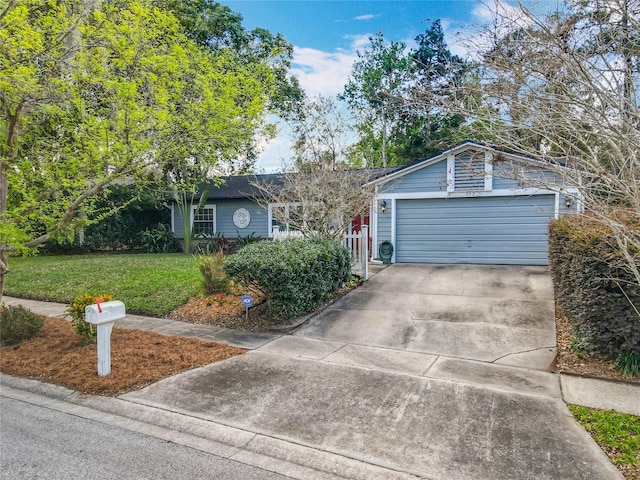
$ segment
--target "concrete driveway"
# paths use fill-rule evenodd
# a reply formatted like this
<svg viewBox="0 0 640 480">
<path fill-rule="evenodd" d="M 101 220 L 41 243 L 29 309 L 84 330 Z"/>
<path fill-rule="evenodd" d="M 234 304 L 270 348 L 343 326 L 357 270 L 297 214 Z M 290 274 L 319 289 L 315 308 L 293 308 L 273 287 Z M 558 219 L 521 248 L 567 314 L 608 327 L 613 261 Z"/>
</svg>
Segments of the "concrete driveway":
<svg viewBox="0 0 640 480">
<path fill-rule="evenodd" d="M 332 459 L 313 463 L 313 470 L 298 478 L 318 478 L 480 480 L 623 479 L 615 467 L 571 415 L 562 401 L 558 376 L 545 371 L 554 353 L 553 301 L 549 276 L 544 268 L 524 267 L 393 265 L 314 318 L 294 335 L 284 336 L 246 354 L 181 374 L 120 397 L 127 401 L 169 410 L 255 434 L 247 445 L 272 439 L 307 451 L 295 455 L 270 448 L 268 455 L 302 465 L 309 464 L 307 452 L 322 452 Z"/>
<path fill-rule="evenodd" d="M 553 291 L 547 267 L 510 266 L 397 264 L 386 268 L 361 287 L 338 301 L 302 327 L 295 335 L 358 345 L 366 345 L 546 370 L 553 360 L 556 346 Z"/>
</svg>

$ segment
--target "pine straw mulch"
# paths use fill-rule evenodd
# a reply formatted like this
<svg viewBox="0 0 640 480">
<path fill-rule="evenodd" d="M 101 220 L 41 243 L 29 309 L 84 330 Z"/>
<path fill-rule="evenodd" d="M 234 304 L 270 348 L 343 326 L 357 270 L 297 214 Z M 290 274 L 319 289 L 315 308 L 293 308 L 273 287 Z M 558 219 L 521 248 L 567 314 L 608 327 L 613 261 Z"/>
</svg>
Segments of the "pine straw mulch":
<svg viewBox="0 0 640 480">
<path fill-rule="evenodd" d="M 622 374 L 617 368 L 615 362 L 600 355 L 586 352 L 578 351 L 571 345 L 572 332 L 571 325 L 559 306 L 556 303 L 556 330 L 558 349 L 558 353 L 556 361 L 556 371 L 588 377 L 627 382 L 640 384 L 640 378 Z"/>
<path fill-rule="evenodd" d="M 252 296 L 255 304 L 248 310 L 248 319 L 246 310 L 241 301 L 243 292 L 235 286 L 230 294 L 215 294 L 192 297 L 186 304 L 178 308 L 169 314 L 167 318 L 195 324 L 211 325 L 250 332 L 263 332 L 268 331 L 270 326 L 274 325 L 273 321 L 266 316 L 266 306 L 260 293 L 253 291 L 246 292 Z"/>
<path fill-rule="evenodd" d="M 190 369 L 226 359 L 245 352 L 245 350 L 215 342 L 183 337 L 164 335 L 152 332 L 114 327 L 111 337 L 111 374 L 103 377 L 97 376 L 97 352 L 95 343 L 86 344 L 75 332 L 70 322 L 60 318 L 45 317 L 45 322 L 41 330 L 31 339 L 14 346 L 0 346 L 0 371 L 13 376 L 28 377 L 59 385 L 88 394 L 113 395 L 135 390 L 168 376 Z"/>
</svg>

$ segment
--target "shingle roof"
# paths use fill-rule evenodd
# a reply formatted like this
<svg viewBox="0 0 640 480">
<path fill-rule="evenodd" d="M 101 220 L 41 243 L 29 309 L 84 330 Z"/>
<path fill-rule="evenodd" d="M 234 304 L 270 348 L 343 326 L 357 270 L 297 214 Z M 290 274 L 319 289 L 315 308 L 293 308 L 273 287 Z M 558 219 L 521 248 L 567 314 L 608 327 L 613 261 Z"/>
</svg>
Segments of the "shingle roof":
<svg viewBox="0 0 640 480">
<path fill-rule="evenodd" d="M 198 193 L 195 198 L 199 199 L 202 192 L 208 188 L 208 199 L 230 199 L 251 198 L 259 196 L 259 191 L 253 184 L 257 182 L 262 183 L 270 183 L 276 185 L 283 184 L 286 175 L 292 174 L 280 173 L 275 174 L 249 175 L 219 177 L 224 182 L 217 186 L 212 182 L 198 184 Z M 371 174 L 369 181 L 373 181 L 398 169 L 398 167 L 392 168 L 374 168 L 365 170 Z"/>
</svg>

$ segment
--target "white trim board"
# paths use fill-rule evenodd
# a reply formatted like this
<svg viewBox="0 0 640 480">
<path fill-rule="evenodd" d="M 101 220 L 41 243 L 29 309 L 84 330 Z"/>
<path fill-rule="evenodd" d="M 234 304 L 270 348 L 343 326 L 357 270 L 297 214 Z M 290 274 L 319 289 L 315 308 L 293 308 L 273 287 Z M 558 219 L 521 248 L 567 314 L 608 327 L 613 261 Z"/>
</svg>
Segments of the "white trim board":
<svg viewBox="0 0 640 480">
<path fill-rule="evenodd" d="M 506 189 L 487 191 L 453 192 L 440 191 L 436 192 L 411 192 L 389 193 L 381 193 L 376 196 L 376 200 L 426 199 L 453 198 L 497 197 L 524 196 L 551 195 L 555 195 L 560 193 L 552 190 L 533 188 L 528 188 L 524 189 Z M 568 189 L 563 192 L 574 194 L 578 191 L 573 189 Z"/>
</svg>

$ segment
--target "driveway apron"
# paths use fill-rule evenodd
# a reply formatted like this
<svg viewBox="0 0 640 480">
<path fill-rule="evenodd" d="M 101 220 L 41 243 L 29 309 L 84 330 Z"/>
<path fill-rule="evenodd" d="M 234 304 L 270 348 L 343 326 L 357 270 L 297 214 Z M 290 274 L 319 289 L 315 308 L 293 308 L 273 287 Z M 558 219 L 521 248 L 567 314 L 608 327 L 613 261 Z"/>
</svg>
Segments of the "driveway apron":
<svg viewBox="0 0 640 480">
<path fill-rule="evenodd" d="M 555 340 L 552 291 L 549 276 L 544 267 L 393 265 L 321 313 L 292 336 L 285 336 L 243 355 L 169 378 L 138 391 L 126 394 L 122 399 L 174 411 L 370 463 L 392 471 L 429 479 L 611 479 L 622 478 L 603 453 L 572 417 L 561 399 L 558 377 L 545 370 L 554 354 Z"/>
</svg>

